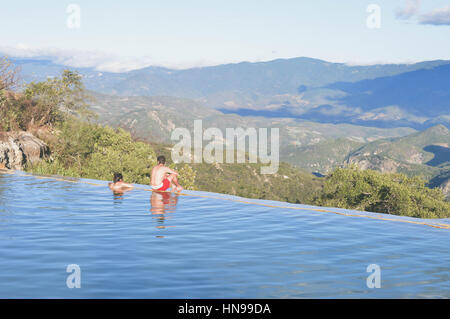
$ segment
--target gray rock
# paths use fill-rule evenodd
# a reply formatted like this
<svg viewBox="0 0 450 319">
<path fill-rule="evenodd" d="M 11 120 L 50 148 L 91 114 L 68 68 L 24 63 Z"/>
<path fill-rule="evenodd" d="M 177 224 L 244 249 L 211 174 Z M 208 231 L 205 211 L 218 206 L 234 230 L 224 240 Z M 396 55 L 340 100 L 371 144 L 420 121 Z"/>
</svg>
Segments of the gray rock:
<svg viewBox="0 0 450 319">
<path fill-rule="evenodd" d="M 49 148 L 44 142 L 28 132 L 21 132 L 0 132 L 0 168 L 14 169 L 18 170 L 23 169 L 24 165 L 28 163 L 35 164 L 45 157 L 49 155 Z"/>
</svg>

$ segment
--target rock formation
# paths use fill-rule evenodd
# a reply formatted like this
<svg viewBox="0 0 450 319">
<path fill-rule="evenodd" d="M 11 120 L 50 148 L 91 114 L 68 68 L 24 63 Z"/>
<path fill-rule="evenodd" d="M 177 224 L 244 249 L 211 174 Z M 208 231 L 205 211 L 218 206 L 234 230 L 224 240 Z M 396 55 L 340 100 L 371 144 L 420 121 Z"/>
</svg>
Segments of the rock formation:
<svg viewBox="0 0 450 319">
<path fill-rule="evenodd" d="M 0 132 L 0 168 L 13 169 L 22 169 L 26 163 L 34 164 L 38 162 L 43 158 L 49 155 L 49 148 L 44 142 L 28 132 Z"/>
</svg>

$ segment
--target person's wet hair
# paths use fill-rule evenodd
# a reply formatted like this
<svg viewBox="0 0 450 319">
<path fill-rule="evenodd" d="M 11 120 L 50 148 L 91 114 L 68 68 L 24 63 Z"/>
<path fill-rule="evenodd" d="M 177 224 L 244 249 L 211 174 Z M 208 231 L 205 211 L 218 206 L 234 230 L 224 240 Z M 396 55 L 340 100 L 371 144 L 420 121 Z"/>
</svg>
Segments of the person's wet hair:
<svg viewBox="0 0 450 319">
<path fill-rule="evenodd" d="M 113 182 L 116 183 L 120 181 L 121 180 L 123 180 L 123 177 L 121 173 L 114 173 L 114 175 Z"/>
<path fill-rule="evenodd" d="M 157 157 L 157 160 L 158 164 L 165 164 L 166 161 L 165 156 L 161 155 Z"/>
</svg>

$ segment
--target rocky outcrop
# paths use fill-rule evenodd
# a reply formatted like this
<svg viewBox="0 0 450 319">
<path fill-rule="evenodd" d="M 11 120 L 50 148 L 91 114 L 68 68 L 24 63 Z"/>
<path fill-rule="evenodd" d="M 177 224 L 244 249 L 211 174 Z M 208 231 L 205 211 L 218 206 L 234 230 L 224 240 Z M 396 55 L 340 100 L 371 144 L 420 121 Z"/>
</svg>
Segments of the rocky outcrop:
<svg viewBox="0 0 450 319">
<path fill-rule="evenodd" d="M 446 180 L 440 185 L 440 187 L 446 197 L 447 200 L 450 201 L 450 178 Z"/>
<path fill-rule="evenodd" d="M 399 167 L 401 166 L 399 162 L 385 157 L 374 155 L 376 156 L 353 156 L 346 160 L 346 164 L 353 164 L 357 165 L 360 169 L 364 170 L 368 169 L 377 170 L 384 173 L 393 173 L 397 172 Z"/>
<path fill-rule="evenodd" d="M 49 155 L 49 148 L 44 142 L 28 132 L 0 132 L 0 168 L 13 169 L 22 169 L 26 163 L 34 164 Z"/>
</svg>

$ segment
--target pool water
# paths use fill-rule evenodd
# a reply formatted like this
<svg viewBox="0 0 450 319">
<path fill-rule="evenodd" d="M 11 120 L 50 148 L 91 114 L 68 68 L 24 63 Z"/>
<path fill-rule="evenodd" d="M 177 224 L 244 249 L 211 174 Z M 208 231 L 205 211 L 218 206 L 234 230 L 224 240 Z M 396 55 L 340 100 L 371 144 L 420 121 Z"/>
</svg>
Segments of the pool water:
<svg viewBox="0 0 450 319">
<path fill-rule="evenodd" d="M 239 202 L 237 197 L 201 192 L 185 191 L 188 196 L 162 195 L 138 189 L 122 194 L 113 194 L 103 181 L 82 180 L 78 182 L 31 176 L 22 172 L 0 173 L 0 298 L 450 298 L 450 229 L 435 228 L 424 225 L 349 216 L 311 210 L 306 206 L 269 201 L 248 200 L 265 206 Z M 368 288 L 367 279 L 371 274 L 366 267 L 374 263 L 380 267 L 380 288 Z M 66 281 L 74 272 L 67 272 L 67 267 L 72 264 L 78 265 L 80 270 L 80 288 L 69 288 Z M 268 206 L 283 206 L 306 208 L 299 210 Z M 437 222 L 450 224 L 448 219 Z"/>
</svg>

